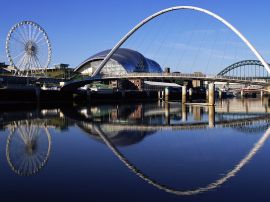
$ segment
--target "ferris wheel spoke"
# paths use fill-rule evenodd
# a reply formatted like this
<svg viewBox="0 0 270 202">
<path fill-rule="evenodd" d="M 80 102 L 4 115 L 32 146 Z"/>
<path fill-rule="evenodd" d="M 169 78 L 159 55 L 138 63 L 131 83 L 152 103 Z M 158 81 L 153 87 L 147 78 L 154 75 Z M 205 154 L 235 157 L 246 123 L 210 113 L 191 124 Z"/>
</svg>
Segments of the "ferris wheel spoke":
<svg viewBox="0 0 270 202">
<path fill-rule="evenodd" d="M 13 64 L 17 67 L 20 68 L 21 66 L 21 65 L 25 59 L 26 54 L 25 52 L 22 58 L 21 58 L 17 64 Z"/>
<path fill-rule="evenodd" d="M 25 29 L 23 25 L 21 28 L 22 29 L 18 29 L 21 30 L 22 35 L 23 35 L 26 42 L 28 41 L 27 32 L 26 34 Z"/>
<path fill-rule="evenodd" d="M 23 54 L 26 52 L 22 51 L 20 53 L 15 56 L 14 55 L 14 59 L 18 58 L 18 57 L 23 55 Z"/>
<path fill-rule="evenodd" d="M 26 59 L 24 63 L 23 62 L 23 66 L 22 66 L 24 71 L 29 69 L 29 63 L 30 59 L 29 55 L 26 54 Z"/>
<path fill-rule="evenodd" d="M 12 36 L 12 40 L 13 39 L 17 42 L 25 46 L 26 42 L 25 44 L 25 41 L 18 39 L 14 36 Z"/>
<path fill-rule="evenodd" d="M 27 43 L 27 39 L 21 29 L 18 29 L 17 35 L 21 36 L 19 37 L 22 38 L 25 43 Z"/>
<path fill-rule="evenodd" d="M 28 62 L 29 59 L 27 54 L 25 54 L 25 57 L 20 67 L 20 69 L 21 67 L 23 71 L 27 68 Z"/>
<path fill-rule="evenodd" d="M 34 41 L 37 31 L 36 27 L 33 27 L 33 31 L 31 36 L 31 40 L 33 40 Z"/>
<path fill-rule="evenodd" d="M 31 72 L 32 74 L 34 72 L 34 68 L 36 68 L 36 63 L 35 65 L 34 57 L 32 56 L 30 56 L 30 64 L 31 68 L 30 66 Z"/>
<path fill-rule="evenodd" d="M 29 41 L 30 40 L 29 35 L 29 26 L 27 25 L 25 25 L 23 31 L 24 29 L 24 32 L 26 36 L 27 41 Z"/>
<path fill-rule="evenodd" d="M 20 135 L 20 136 L 26 146 L 27 143 L 27 139 L 25 135 L 25 133 L 20 126 L 18 130 Z"/>
<path fill-rule="evenodd" d="M 35 36 L 33 40 L 36 44 L 36 42 L 40 36 L 41 32 L 37 32 L 36 36 Z"/>
<path fill-rule="evenodd" d="M 40 39 L 36 41 L 36 45 L 37 44 L 41 43 L 44 39 L 42 36 Z"/>
<path fill-rule="evenodd" d="M 31 66 L 32 66 L 31 71 L 33 74 L 33 67 L 36 67 L 36 63 L 35 62 L 34 57 L 31 56 L 30 59 L 31 57 Z"/>
<path fill-rule="evenodd" d="M 39 66 L 41 69 L 42 67 L 42 66 L 37 56 L 35 56 L 35 60 Z"/>
<path fill-rule="evenodd" d="M 47 41 L 41 41 L 38 43 L 37 44 L 41 47 L 46 45 L 47 46 L 48 45 Z"/>
<path fill-rule="evenodd" d="M 28 31 L 29 29 L 28 36 L 29 40 L 32 40 L 31 36 L 32 38 L 32 27 L 30 26 L 28 26 Z"/>
<path fill-rule="evenodd" d="M 32 56 L 28 56 L 28 69 L 32 70 Z M 32 72 L 31 71 L 31 73 L 32 73 Z"/>
<path fill-rule="evenodd" d="M 35 129 L 33 125 L 30 125 L 29 131 L 28 135 L 30 140 L 34 139 L 33 138 L 33 134 Z"/>
</svg>

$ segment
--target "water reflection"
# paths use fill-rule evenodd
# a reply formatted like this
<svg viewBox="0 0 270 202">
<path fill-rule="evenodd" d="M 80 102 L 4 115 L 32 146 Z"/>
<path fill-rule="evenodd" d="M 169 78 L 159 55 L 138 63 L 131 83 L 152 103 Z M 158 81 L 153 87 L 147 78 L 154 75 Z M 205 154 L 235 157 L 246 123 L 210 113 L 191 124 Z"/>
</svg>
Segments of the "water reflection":
<svg viewBox="0 0 270 202">
<path fill-rule="evenodd" d="M 128 105 L 119 104 L 103 105 L 99 105 L 87 107 L 82 106 L 64 107 L 60 109 L 46 109 L 30 111 L 22 111 L 18 112 L 10 111 L 5 111 L 0 113 L 3 128 L 8 130 L 9 134 L 6 141 L 6 155 L 7 161 L 12 171 L 19 175 L 29 176 L 37 173 L 42 170 L 47 165 L 52 149 L 51 144 L 54 135 L 49 132 L 58 129 L 62 131 L 68 130 L 75 126 L 79 128 L 92 139 L 102 143 L 108 147 L 127 168 L 148 183 L 157 188 L 170 193 L 178 195 L 193 195 L 212 190 L 220 186 L 239 173 L 244 166 L 248 163 L 263 146 L 270 134 L 270 117 L 268 100 L 255 99 L 243 100 L 232 99 L 218 102 L 215 107 L 192 105 L 183 105 L 177 102 L 165 103 L 140 103 Z M 205 129 L 210 130 L 215 130 L 211 128 L 228 128 L 246 134 L 257 134 L 261 132 L 262 136 L 258 139 L 252 148 L 227 172 L 223 175 L 207 185 L 203 186 L 196 185 L 197 188 L 180 190 L 172 185 L 166 185 L 157 181 L 138 168 L 122 153 L 119 147 L 138 144 L 150 136 L 155 136 L 160 131 L 187 131 L 196 130 L 201 131 Z"/>
<path fill-rule="evenodd" d="M 12 170 L 19 175 L 23 175 L 28 176 L 36 173 L 40 171 L 46 164 L 48 160 L 50 154 L 51 146 L 51 136 L 47 127 L 36 122 L 32 120 L 27 120 L 23 121 L 14 122 L 10 127 L 10 133 L 7 140 L 6 149 L 6 155 L 8 163 Z"/>
<path fill-rule="evenodd" d="M 161 190 L 163 190 L 170 193 L 178 195 L 186 195 L 184 196 L 194 195 L 212 190 L 220 186 L 233 177 L 250 161 L 261 148 L 269 137 L 270 135 L 270 128 L 267 129 L 263 135 L 259 140 L 242 160 L 230 171 L 225 175 L 217 180 L 213 182 L 208 184 L 207 186 L 203 187 L 196 188 L 192 190 L 179 190 L 168 186 L 158 182 L 155 180 L 147 176 L 135 166 L 127 160 L 123 154 L 116 148 L 114 144 L 112 144 L 110 140 L 100 129 L 96 128 L 96 131 L 99 131 L 99 134 L 102 139 L 105 143 L 118 158 L 121 162 L 122 161 L 127 168 L 134 173 L 139 177 L 148 183 Z"/>
</svg>

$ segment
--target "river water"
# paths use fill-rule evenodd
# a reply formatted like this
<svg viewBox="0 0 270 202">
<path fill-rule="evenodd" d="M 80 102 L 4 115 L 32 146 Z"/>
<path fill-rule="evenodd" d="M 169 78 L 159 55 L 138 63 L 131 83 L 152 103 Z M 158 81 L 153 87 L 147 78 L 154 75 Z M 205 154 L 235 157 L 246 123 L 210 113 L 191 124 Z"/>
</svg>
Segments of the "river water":
<svg viewBox="0 0 270 202">
<path fill-rule="evenodd" d="M 0 150 L 0 185 L 2 201 L 178 201 L 270 201 L 269 187 L 270 183 L 270 105 L 267 98 L 255 99 L 230 99 L 218 101 L 214 107 L 191 105 L 183 105 L 177 102 L 164 103 L 160 102 L 146 103 L 122 103 L 81 106 L 68 106 L 56 108 L 19 109 L 5 108 L 0 110 L 1 121 Z"/>
</svg>

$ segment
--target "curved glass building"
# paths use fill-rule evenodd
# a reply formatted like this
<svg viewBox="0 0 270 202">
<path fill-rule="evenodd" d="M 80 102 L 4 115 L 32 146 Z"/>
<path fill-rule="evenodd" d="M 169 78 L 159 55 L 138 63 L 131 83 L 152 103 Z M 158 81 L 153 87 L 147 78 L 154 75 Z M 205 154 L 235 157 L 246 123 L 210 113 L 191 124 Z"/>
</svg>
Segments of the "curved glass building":
<svg viewBox="0 0 270 202">
<path fill-rule="evenodd" d="M 123 48 L 119 48 L 116 52 L 107 63 L 101 71 L 101 74 L 108 74 L 119 75 L 128 73 L 143 72 L 154 72 L 158 73 L 163 72 L 163 71 L 158 63 L 152 60 L 145 57 L 140 53 L 136 51 L 129 49 Z M 80 64 L 75 70 L 75 71 L 85 75 L 92 75 L 93 73 L 99 65 L 109 52 L 111 50 L 105 50 L 90 57 Z"/>
</svg>

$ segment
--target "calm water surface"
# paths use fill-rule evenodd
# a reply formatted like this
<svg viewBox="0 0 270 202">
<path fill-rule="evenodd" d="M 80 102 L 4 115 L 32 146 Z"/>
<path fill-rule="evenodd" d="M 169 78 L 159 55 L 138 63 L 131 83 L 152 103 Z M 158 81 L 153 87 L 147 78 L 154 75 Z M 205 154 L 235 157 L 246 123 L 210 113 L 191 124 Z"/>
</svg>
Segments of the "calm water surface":
<svg viewBox="0 0 270 202">
<path fill-rule="evenodd" d="M 267 98 L 239 100 L 235 99 L 219 101 L 215 108 L 203 106 L 183 106 L 178 102 L 160 103 L 113 104 L 82 107 L 75 106 L 52 109 L 16 110 L 1 109 L 0 162 L 0 185 L 2 201 L 177 201 L 270 201 L 270 137 L 270 106 Z"/>
</svg>

